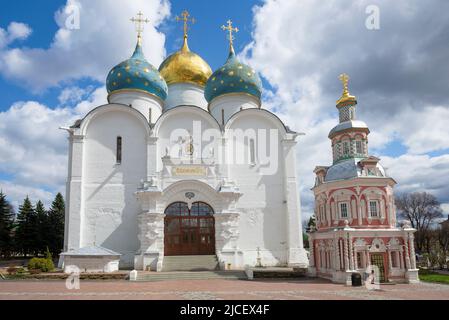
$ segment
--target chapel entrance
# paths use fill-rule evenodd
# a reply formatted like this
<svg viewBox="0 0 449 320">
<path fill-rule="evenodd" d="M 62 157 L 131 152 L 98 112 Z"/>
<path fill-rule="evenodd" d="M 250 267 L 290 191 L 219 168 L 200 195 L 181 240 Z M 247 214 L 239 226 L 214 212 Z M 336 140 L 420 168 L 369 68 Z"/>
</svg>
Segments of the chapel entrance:
<svg viewBox="0 0 449 320">
<path fill-rule="evenodd" d="M 189 255 L 215 255 L 215 230 L 214 211 L 208 204 L 201 202 L 196 202 L 192 204 L 191 209 L 189 209 L 188 204 L 183 202 L 177 202 L 168 206 L 165 211 L 164 248 L 164 256 Z"/>
<path fill-rule="evenodd" d="M 379 270 L 379 282 L 382 283 L 386 282 L 385 274 L 384 255 L 380 253 L 375 253 L 370 255 L 371 259 L 371 264 L 377 266 Z"/>
</svg>

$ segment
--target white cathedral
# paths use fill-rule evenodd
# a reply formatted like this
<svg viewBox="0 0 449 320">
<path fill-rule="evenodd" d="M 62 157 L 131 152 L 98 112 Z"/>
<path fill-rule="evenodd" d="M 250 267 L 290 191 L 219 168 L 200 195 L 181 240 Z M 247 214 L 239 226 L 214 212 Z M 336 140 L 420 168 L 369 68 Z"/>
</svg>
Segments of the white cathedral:
<svg viewBox="0 0 449 320">
<path fill-rule="evenodd" d="M 229 33 L 230 49 L 226 63 L 214 72 L 204 60 L 189 49 L 187 31 L 188 13 L 184 12 L 181 19 L 184 23 L 184 41 L 181 50 L 169 56 L 157 70 L 144 58 L 141 33 L 144 20 L 141 14 L 134 20 L 138 27 L 138 41 L 133 55 L 112 69 L 107 76 L 108 104 L 96 107 L 67 130 L 69 134 L 69 165 L 66 197 L 67 201 L 64 250 L 60 265 L 77 265 L 86 270 L 112 271 L 126 269 L 159 271 L 176 270 L 172 257 L 188 257 L 192 269 L 206 268 L 236 270 L 259 266 L 285 266 L 304 269 L 308 267 L 307 253 L 303 247 L 303 239 L 296 163 L 297 133 L 291 130 L 274 114 L 261 106 L 261 80 L 252 68 L 238 60 L 233 49 L 233 32 L 238 31 L 230 22 L 222 28 Z"/>
</svg>

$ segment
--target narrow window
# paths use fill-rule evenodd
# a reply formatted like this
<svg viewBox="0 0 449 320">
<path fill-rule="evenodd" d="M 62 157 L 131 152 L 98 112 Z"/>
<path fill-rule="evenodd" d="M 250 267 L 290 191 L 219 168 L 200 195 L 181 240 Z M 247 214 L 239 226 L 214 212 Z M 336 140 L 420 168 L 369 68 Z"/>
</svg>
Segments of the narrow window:
<svg viewBox="0 0 449 320">
<path fill-rule="evenodd" d="M 122 160 L 122 137 L 118 136 L 120 137 L 117 137 L 116 150 L 116 160 L 117 164 L 121 164 Z"/>
<path fill-rule="evenodd" d="M 358 140 L 356 142 L 356 153 L 358 154 L 362 154 L 363 152 L 362 145 L 362 141 Z"/>
<path fill-rule="evenodd" d="M 370 216 L 373 217 L 378 217 L 378 202 L 376 201 L 370 201 L 369 204 L 370 212 Z"/>
<path fill-rule="evenodd" d="M 349 155 L 349 142 L 345 141 L 343 144 L 343 154 L 345 155 Z"/>
<path fill-rule="evenodd" d="M 255 143 L 254 139 L 250 139 L 250 162 L 251 164 L 255 164 L 256 163 L 255 148 Z"/>
<path fill-rule="evenodd" d="M 355 112 L 354 108 L 350 108 L 349 111 L 350 120 L 354 120 L 355 118 Z"/>
<path fill-rule="evenodd" d="M 225 119 L 224 109 L 221 109 L 222 120 L 222 124 L 224 127 L 225 122 L 224 118 Z"/>
<path fill-rule="evenodd" d="M 341 218 L 347 218 L 348 216 L 348 204 L 346 203 L 340 203 L 340 214 Z"/>
<path fill-rule="evenodd" d="M 152 108 L 149 108 L 149 123 L 152 124 Z"/>
</svg>

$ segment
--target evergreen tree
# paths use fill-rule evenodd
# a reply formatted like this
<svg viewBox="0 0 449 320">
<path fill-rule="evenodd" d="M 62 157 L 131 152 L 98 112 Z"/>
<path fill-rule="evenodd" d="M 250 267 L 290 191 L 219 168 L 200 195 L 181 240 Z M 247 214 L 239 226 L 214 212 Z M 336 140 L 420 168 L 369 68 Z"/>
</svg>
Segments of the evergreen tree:
<svg viewBox="0 0 449 320">
<path fill-rule="evenodd" d="M 0 256 L 8 256 L 12 253 L 13 249 L 13 242 L 12 233 L 14 217 L 14 212 L 12 207 L 6 199 L 6 195 L 0 190 Z"/>
<path fill-rule="evenodd" d="M 23 253 L 25 256 L 30 253 L 36 253 L 37 249 L 38 223 L 36 213 L 34 208 L 30 201 L 28 195 L 24 200 L 23 204 L 19 206 L 19 210 L 17 218 L 17 225 L 15 235 L 15 243 L 17 251 Z"/>
<path fill-rule="evenodd" d="M 36 213 L 37 223 L 37 241 L 36 245 L 38 253 L 43 253 L 45 252 L 48 245 L 48 235 L 50 230 L 49 229 L 48 216 L 44 206 L 42 202 L 38 201 L 36 205 L 36 210 L 35 208 Z"/>
<path fill-rule="evenodd" d="M 56 196 L 48 213 L 48 223 L 51 229 L 48 235 L 48 246 L 50 251 L 54 257 L 60 256 L 59 255 L 63 249 L 64 243 L 64 230 L 65 210 L 65 206 L 64 199 L 61 193 L 58 193 Z"/>
</svg>

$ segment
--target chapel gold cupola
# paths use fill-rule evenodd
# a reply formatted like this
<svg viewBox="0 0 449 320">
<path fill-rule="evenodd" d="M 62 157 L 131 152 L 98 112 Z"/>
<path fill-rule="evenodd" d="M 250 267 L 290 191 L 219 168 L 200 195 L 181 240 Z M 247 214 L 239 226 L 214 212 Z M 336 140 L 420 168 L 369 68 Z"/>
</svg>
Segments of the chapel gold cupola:
<svg viewBox="0 0 449 320">
<path fill-rule="evenodd" d="M 143 14 L 139 12 L 136 18 L 130 20 L 136 24 L 137 35 L 137 44 L 133 55 L 128 59 L 115 66 L 109 73 L 106 82 L 108 94 L 108 101 L 111 103 L 117 103 L 129 105 L 138 110 L 152 123 L 161 115 L 163 102 L 167 97 L 168 88 L 165 81 L 156 68 L 147 61 L 143 53 L 142 46 L 142 35 L 144 23 L 148 23 L 149 20 L 143 18 Z"/>
<path fill-rule="evenodd" d="M 357 101 L 356 97 L 350 94 L 348 88 L 349 76 L 346 74 L 341 74 L 339 78 L 343 85 L 343 94 L 337 102 L 336 106 L 339 112 L 339 124 L 337 125 L 330 131 L 329 136 L 332 142 L 333 155 L 334 163 L 345 161 L 351 161 L 352 165 L 361 159 L 368 157 L 368 141 L 369 129 L 366 123 L 356 118 L 356 111 Z"/>
<path fill-rule="evenodd" d="M 202 59 L 199 55 L 191 51 L 188 45 L 188 22 L 194 24 L 196 20 L 190 17 L 190 13 L 186 10 L 182 12 L 181 17 L 176 16 L 176 20 L 183 22 L 184 28 L 183 44 L 181 49 L 165 59 L 158 69 L 160 73 L 167 83 L 169 92 L 167 101 L 165 103 L 165 110 L 181 105 L 192 105 L 199 106 L 205 109 L 207 108 L 207 103 L 204 98 L 204 87 L 212 72 L 211 68 L 206 61 Z"/>
<path fill-rule="evenodd" d="M 239 31 L 238 28 L 233 28 L 231 20 L 227 20 L 227 26 L 222 25 L 222 29 L 228 33 L 229 44 L 229 53 L 227 61 L 223 66 L 214 72 L 207 82 L 205 90 L 205 97 L 209 104 L 209 109 L 213 116 L 223 125 L 232 115 L 240 110 L 251 108 L 260 108 L 261 104 L 262 83 L 257 73 L 249 66 L 239 61 L 235 54 L 233 43 L 234 39 L 233 33 Z"/>
</svg>

